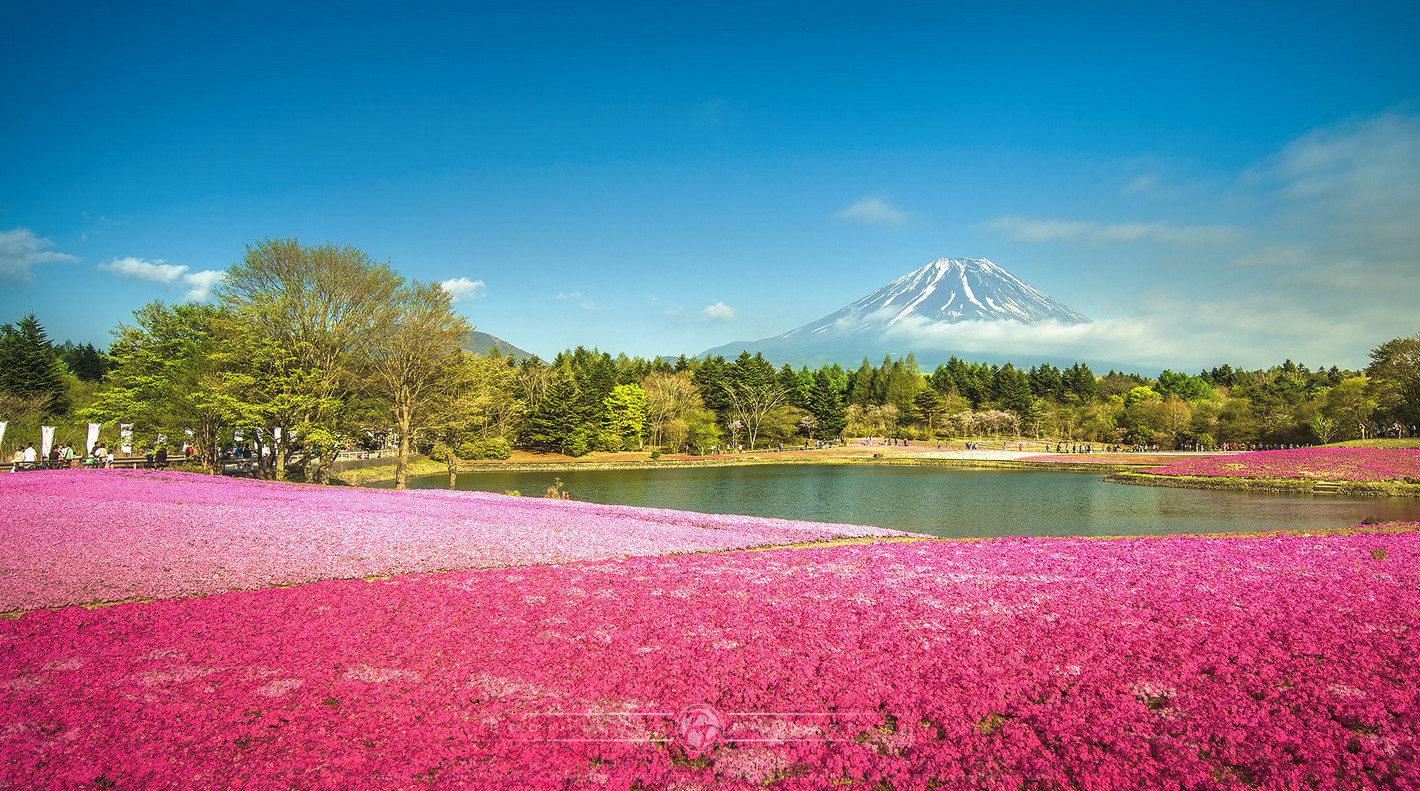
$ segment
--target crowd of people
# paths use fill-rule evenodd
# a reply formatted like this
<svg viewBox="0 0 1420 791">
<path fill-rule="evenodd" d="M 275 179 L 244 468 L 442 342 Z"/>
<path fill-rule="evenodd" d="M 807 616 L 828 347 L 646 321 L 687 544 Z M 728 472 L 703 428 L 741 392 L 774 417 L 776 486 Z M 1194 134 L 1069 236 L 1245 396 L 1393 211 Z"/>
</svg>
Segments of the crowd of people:
<svg viewBox="0 0 1420 791">
<path fill-rule="evenodd" d="M 11 472 L 42 469 L 95 468 L 107 468 L 115 466 L 116 456 L 105 444 L 98 444 L 90 450 L 80 455 L 72 445 L 57 443 L 50 448 L 48 454 L 42 454 L 31 441 L 26 447 L 16 449 L 9 460 Z M 120 460 L 136 466 L 164 468 L 170 463 L 166 446 L 160 446 L 145 454 L 140 462 L 133 457 L 125 457 Z"/>
</svg>

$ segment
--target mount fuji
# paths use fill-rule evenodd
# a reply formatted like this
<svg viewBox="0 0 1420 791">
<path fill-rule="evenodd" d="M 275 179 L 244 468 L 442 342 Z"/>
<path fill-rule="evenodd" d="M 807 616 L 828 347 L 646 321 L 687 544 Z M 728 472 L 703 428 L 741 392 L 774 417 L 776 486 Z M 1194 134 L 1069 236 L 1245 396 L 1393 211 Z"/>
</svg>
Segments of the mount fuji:
<svg viewBox="0 0 1420 791">
<path fill-rule="evenodd" d="M 971 322 L 1012 322 L 1026 325 L 1050 323 L 1070 325 L 1088 323 L 1092 320 L 1025 283 L 988 259 L 943 258 L 911 271 L 850 305 L 781 335 L 750 342 L 736 342 L 708 350 L 701 356 L 718 355 L 733 357 L 743 350 L 760 351 L 774 364 L 815 365 L 827 362 L 854 364 L 865 355 L 875 361 L 886 353 L 902 356 L 915 351 L 921 364 L 925 353 L 935 359 L 937 350 L 904 349 L 901 333 L 893 333 L 894 328 L 933 326 L 939 336 L 950 337 L 950 325 Z"/>
</svg>

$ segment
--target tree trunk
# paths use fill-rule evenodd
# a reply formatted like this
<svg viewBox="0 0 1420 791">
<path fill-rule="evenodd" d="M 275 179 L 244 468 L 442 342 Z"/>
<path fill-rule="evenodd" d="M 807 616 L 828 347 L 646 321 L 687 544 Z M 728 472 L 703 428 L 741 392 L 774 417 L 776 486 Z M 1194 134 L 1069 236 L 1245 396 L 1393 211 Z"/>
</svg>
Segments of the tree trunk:
<svg viewBox="0 0 1420 791">
<path fill-rule="evenodd" d="M 409 428 L 411 422 L 407 413 L 398 416 L 398 423 L 400 436 L 395 478 L 395 490 L 407 490 L 407 476 L 410 445 Z"/>
<path fill-rule="evenodd" d="M 449 490 L 456 490 L 457 462 L 457 457 L 449 450 L 448 462 L 449 486 Z"/>
</svg>

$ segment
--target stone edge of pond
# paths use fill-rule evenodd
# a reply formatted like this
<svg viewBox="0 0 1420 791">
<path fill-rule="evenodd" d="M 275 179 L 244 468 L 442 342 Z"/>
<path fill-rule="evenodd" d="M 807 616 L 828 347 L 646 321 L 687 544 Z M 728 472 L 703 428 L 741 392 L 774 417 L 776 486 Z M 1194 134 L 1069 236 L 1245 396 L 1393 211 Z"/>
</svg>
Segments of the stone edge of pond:
<svg viewBox="0 0 1420 791">
<path fill-rule="evenodd" d="M 1158 465 L 1147 463 L 1134 464 L 1122 463 L 1031 461 L 1009 460 L 892 457 L 879 458 L 857 457 L 764 457 L 651 461 L 573 462 L 546 462 L 503 464 L 468 464 L 458 468 L 458 474 L 496 472 L 538 472 L 555 473 L 591 470 L 677 469 L 769 465 L 846 465 L 936 467 L 976 469 L 1007 469 L 1093 473 L 1097 474 L 1135 470 Z M 363 486 L 394 480 L 394 465 L 359 469 L 331 475 L 331 482 L 342 485 Z M 410 476 L 443 475 L 448 472 L 442 465 L 426 472 L 421 464 L 420 469 L 410 468 Z"/>
<path fill-rule="evenodd" d="M 1315 493 L 1315 486 L 1322 481 L 1311 479 L 1249 478 L 1222 476 L 1167 476 L 1129 471 L 1116 471 L 1101 479 L 1107 482 L 1130 485 L 1248 492 L 1327 495 Z M 1420 498 L 1420 484 L 1393 482 L 1341 481 L 1339 487 L 1329 494 L 1346 497 L 1397 497 Z"/>
</svg>

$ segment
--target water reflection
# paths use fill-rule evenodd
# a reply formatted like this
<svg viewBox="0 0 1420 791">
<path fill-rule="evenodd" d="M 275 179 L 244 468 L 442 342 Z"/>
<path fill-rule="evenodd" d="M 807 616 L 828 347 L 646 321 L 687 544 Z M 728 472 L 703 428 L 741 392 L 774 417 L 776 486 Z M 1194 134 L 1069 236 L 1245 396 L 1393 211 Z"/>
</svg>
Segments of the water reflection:
<svg viewBox="0 0 1420 791">
<path fill-rule="evenodd" d="M 1405 498 L 1351 500 L 1320 496 L 1287 497 L 1234 492 L 1128 486 L 1100 482 L 1097 475 L 1077 473 L 842 465 L 770 465 L 756 466 L 629 470 L 575 470 L 559 472 L 461 473 L 459 488 L 497 492 L 513 489 L 539 496 L 558 476 L 576 500 L 701 511 L 871 525 L 950 537 L 1113 535 L 1221 532 L 1346 526 L 1374 517 L 1383 521 L 1420 521 L 1420 500 Z M 410 488 L 446 488 L 447 475 L 410 478 Z"/>
</svg>

